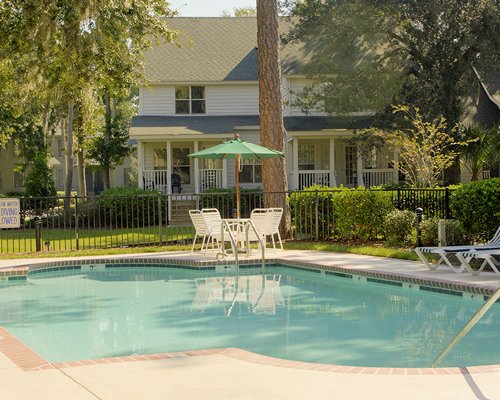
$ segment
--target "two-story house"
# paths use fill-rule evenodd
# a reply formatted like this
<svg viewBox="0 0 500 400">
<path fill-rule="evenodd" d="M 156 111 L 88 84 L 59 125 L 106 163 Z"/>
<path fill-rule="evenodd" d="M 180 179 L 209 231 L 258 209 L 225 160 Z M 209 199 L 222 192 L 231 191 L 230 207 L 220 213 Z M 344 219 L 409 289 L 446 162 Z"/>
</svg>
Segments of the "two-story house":
<svg viewBox="0 0 500 400">
<path fill-rule="evenodd" d="M 241 18 L 174 18 L 171 24 L 173 28 L 186 34 L 194 43 L 180 48 L 172 44 L 162 43 L 146 53 L 146 75 L 151 81 L 150 86 L 140 88 L 140 113 L 133 120 L 129 136 L 137 141 L 139 184 L 144 188 L 155 188 L 168 193 L 172 192 L 172 174 L 181 179 L 182 193 L 198 193 L 209 187 L 233 187 L 235 181 L 233 160 L 202 160 L 187 158 L 189 154 L 232 138 L 237 132 L 243 140 L 259 143 L 259 101 L 258 97 L 257 26 L 255 17 Z M 373 155 L 369 162 L 363 161 L 349 140 L 354 135 L 354 130 L 370 126 L 372 116 L 368 114 L 349 117 L 335 117 L 319 112 L 306 114 L 294 106 L 293 95 L 311 82 L 300 71 L 303 54 L 299 46 L 286 46 L 281 50 L 283 83 L 284 121 L 287 138 L 286 155 L 290 189 L 298 189 L 316 184 L 353 187 L 359 185 L 368 186 L 398 182 L 398 174 L 390 162 L 398 157 L 393 150 L 386 148 Z M 241 187 L 256 187 L 261 185 L 261 164 L 251 161 L 243 164 L 240 174 Z"/>
</svg>

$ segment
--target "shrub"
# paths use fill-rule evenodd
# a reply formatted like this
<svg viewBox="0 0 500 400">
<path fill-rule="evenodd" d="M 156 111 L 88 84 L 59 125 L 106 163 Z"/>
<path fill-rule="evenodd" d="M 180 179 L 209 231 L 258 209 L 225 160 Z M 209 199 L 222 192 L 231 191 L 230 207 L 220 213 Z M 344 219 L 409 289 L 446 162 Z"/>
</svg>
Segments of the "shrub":
<svg viewBox="0 0 500 400">
<path fill-rule="evenodd" d="M 97 199 L 90 199 L 79 205 L 79 217 L 90 221 L 97 217 L 107 222 L 108 226 L 113 227 L 138 227 L 158 224 L 160 219 L 160 209 L 161 207 L 162 219 L 165 222 L 167 211 L 167 197 L 154 190 L 144 190 L 137 188 L 121 187 L 104 190 Z"/>
<path fill-rule="evenodd" d="M 445 227 L 446 245 L 460 245 L 468 243 L 470 241 L 462 224 L 456 220 L 451 219 L 449 220 L 445 220 Z M 423 220 L 420 225 L 422 242 L 424 246 L 439 246 L 438 237 L 438 227 L 440 219 L 438 218 L 428 218 L 430 219 Z"/>
<path fill-rule="evenodd" d="M 450 204 L 454 218 L 460 221 L 467 232 L 474 240 L 481 241 L 486 241 L 492 238 L 493 235 L 500 224 L 500 177 L 486 180 L 473 182 L 463 185 L 453 193 L 450 199 Z"/>
<path fill-rule="evenodd" d="M 413 236 L 412 234 L 416 219 L 416 213 L 409 211 L 393 210 L 385 216 L 383 224 L 383 230 L 387 243 L 388 244 L 393 246 L 410 244 L 413 240 Z"/>
<path fill-rule="evenodd" d="M 336 193 L 333 197 L 334 214 L 336 231 L 341 238 L 346 239 L 357 239 L 368 240 L 377 239 L 381 237 L 383 230 L 384 217 L 394 209 L 390 193 L 376 190 L 371 190 L 360 187 L 356 189 L 344 189 Z"/>
<path fill-rule="evenodd" d="M 291 193 L 289 197 L 289 201 L 292 220 L 292 228 L 296 239 L 311 239 L 316 237 L 316 198 L 318 203 L 318 224 L 317 228 L 318 234 L 320 240 L 327 240 L 332 238 L 334 233 L 333 200 L 336 191 L 332 190 L 326 190 L 321 186 L 313 186 L 303 189 L 303 191 Z"/>
</svg>

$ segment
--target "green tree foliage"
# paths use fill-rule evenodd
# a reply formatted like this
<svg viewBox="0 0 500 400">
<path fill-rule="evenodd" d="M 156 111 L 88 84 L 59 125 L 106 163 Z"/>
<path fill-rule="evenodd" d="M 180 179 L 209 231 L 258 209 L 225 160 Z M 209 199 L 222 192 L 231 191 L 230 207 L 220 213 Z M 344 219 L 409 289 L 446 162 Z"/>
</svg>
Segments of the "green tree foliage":
<svg viewBox="0 0 500 400">
<path fill-rule="evenodd" d="M 304 66 L 304 72 L 314 76 L 318 102 L 323 102 L 327 111 L 339 113 L 358 111 L 380 111 L 394 98 L 396 103 L 411 103 L 418 106 L 425 117 L 435 118 L 443 115 L 451 128 L 459 122 L 461 111 L 461 98 L 468 92 L 472 64 L 486 68 L 493 68 L 500 58 L 500 8 L 497 0 L 376 0 L 309 0 L 305 1 L 284 1 L 293 17 L 294 27 L 287 36 L 285 40 L 303 42 L 311 62 Z"/>
<path fill-rule="evenodd" d="M 66 114 L 67 134 L 66 162 L 67 167 L 66 193 L 71 187 L 71 180 L 73 145 L 73 119 L 78 124 L 75 133 L 77 140 L 77 152 L 83 154 L 81 145 L 90 132 L 81 133 L 87 125 L 83 122 L 89 110 L 85 109 L 86 102 L 80 101 L 85 97 L 83 93 L 92 92 L 95 97 L 109 91 L 112 96 L 118 96 L 132 85 L 144 82 L 143 54 L 157 40 L 176 41 L 176 33 L 169 28 L 168 18 L 174 15 L 164 0 L 144 0 L 126 1 L 102 0 L 97 2 L 92 0 L 8 0 L 0 3 L 0 80 L 11 78 L 8 83 L 18 82 L 20 96 L 26 101 L 18 103 L 29 108 L 35 93 L 42 99 L 41 117 L 44 134 L 48 131 L 50 116 L 54 110 L 62 110 Z M 10 112 L 14 117 L 23 114 L 23 106 L 18 110 L 11 110 L 4 100 L 8 98 L 10 86 L 6 90 L 0 89 L 0 112 Z M 10 64 L 17 66 L 9 69 Z"/>
<path fill-rule="evenodd" d="M 53 197 L 57 194 L 50 167 L 48 165 L 49 155 L 45 152 L 42 151 L 37 153 L 34 157 L 25 181 L 25 197 Z"/>
<path fill-rule="evenodd" d="M 498 159 L 498 141 L 500 141 L 497 128 L 492 128 L 486 129 L 476 125 L 465 125 L 461 127 L 460 132 L 462 139 L 469 141 L 468 145 L 462 149 L 460 153 L 462 162 L 472 176 L 471 181 L 478 181 L 480 172 L 494 164 Z"/>
<path fill-rule="evenodd" d="M 236 7 L 233 9 L 233 13 L 234 17 L 255 17 L 256 15 L 256 8 L 254 7 Z M 231 13 L 227 11 L 223 11 L 222 16 L 225 17 L 232 17 Z"/>
<path fill-rule="evenodd" d="M 387 131 L 374 128 L 363 131 L 359 138 L 355 138 L 361 150 L 366 150 L 366 144 L 379 143 L 383 141 L 399 150 L 399 161 L 393 160 L 394 164 L 403 175 L 410 186 L 418 188 L 426 188 L 435 187 L 443 172 L 452 165 L 458 154 L 458 147 L 468 144 L 454 139 L 453 134 L 456 128 L 449 128 L 446 120 L 442 117 L 429 121 L 425 120 L 421 114 L 419 109 L 406 106 L 394 106 L 392 112 L 402 114 L 406 128 Z"/>
<path fill-rule="evenodd" d="M 88 156 L 91 160 L 95 161 L 94 165 L 97 165 L 97 169 L 104 170 L 106 178 L 105 187 L 109 190 L 109 171 L 122 163 L 124 158 L 132 154 L 133 148 L 129 143 L 129 136 L 128 136 L 130 121 L 134 111 L 129 103 L 126 99 L 122 99 L 118 105 L 115 113 L 107 118 L 105 123 L 100 132 L 90 140 L 88 147 Z"/>
</svg>

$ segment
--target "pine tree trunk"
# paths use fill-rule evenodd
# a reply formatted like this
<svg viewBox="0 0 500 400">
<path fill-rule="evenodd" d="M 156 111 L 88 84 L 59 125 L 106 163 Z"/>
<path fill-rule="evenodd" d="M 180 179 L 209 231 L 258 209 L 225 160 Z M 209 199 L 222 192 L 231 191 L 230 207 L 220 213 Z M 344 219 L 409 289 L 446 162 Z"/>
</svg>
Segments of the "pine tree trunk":
<svg viewBox="0 0 500 400">
<path fill-rule="evenodd" d="M 283 118 L 281 73 L 279 53 L 280 40 L 278 30 L 278 7 L 277 0 L 257 0 L 257 31 L 259 78 L 259 104 L 260 126 L 260 139 L 261 145 L 280 151 L 285 151 L 285 132 Z M 289 238 L 291 230 L 291 223 L 289 210 L 287 209 L 286 194 L 281 194 L 287 191 L 288 187 L 285 157 L 264 159 L 262 165 L 263 192 L 273 193 L 264 197 L 265 207 L 283 207 L 285 217 L 282 226 L 283 236 Z"/>
</svg>

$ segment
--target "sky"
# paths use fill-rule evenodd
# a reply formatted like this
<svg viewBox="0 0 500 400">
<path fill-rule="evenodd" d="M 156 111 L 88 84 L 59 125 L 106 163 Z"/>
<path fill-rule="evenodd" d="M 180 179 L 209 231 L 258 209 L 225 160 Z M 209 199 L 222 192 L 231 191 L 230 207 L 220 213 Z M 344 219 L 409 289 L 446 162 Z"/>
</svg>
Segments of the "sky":
<svg viewBox="0 0 500 400">
<path fill-rule="evenodd" d="M 170 4 L 172 8 L 178 10 L 180 16 L 187 17 L 217 17 L 222 15 L 223 11 L 227 11 L 233 13 L 233 8 L 246 7 L 255 7 L 256 0 L 167 0 Z"/>
</svg>

